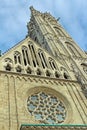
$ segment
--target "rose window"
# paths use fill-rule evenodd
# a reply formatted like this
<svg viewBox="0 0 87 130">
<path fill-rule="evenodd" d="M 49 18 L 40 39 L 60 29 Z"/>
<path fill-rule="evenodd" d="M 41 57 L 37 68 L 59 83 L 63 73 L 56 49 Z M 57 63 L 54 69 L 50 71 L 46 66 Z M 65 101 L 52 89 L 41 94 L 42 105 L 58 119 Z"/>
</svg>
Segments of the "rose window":
<svg viewBox="0 0 87 130">
<path fill-rule="evenodd" d="M 29 97 L 27 103 L 28 110 L 31 114 L 32 115 L 36 118 L 34 119 L 41 121 L 42 123 L 49 124 L 56 124 L 64 122 L 64 121 L 66 117 L 66 110 L 64 104 L 56 97 L 49 94 L 50 95 L 43 93 L 45 92 L 39 92 L 41 93 L 34 94 L 30 96 Z"/>
</svg>

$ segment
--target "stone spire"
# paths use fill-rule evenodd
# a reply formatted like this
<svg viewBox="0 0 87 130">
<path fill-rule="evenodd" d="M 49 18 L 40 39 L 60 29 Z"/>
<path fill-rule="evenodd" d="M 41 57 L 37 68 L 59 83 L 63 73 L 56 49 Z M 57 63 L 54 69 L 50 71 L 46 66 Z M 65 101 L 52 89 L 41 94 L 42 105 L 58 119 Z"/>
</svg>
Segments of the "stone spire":
<svg viewBox="0 0 87 130">
<path fill-rule="evenodd" d="M 39 11 L 35 10 L 33 6 L 30 6 L 31 15 L 41 14 Z"/>
</svg>

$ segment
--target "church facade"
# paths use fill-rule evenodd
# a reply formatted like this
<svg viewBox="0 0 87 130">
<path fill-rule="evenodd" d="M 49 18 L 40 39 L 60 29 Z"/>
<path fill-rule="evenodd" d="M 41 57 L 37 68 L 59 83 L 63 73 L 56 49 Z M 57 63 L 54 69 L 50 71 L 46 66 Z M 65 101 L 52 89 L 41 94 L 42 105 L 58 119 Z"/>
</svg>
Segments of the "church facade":
<svg viewBox="0 0 87 130">
<path fill-rule="evenodd" d="M 32 7 L 30 7 L 31 13 L 31 17 L 30 21 L 27 25 L 28 31 L 26 38 L 9 50 L 0 57 L 0 130 L 33 130 L 40 129 L 47 130 L 45 129 L 61 130 L 65 129 L 66 130 L 80 130 L 87 129 L 87 53 L 83 52 L 70 36 L 64 29 L 60 24 L 58 20 L 57 20 L 49 13 L 42 13 L 36 10 Z"/>
</svg>

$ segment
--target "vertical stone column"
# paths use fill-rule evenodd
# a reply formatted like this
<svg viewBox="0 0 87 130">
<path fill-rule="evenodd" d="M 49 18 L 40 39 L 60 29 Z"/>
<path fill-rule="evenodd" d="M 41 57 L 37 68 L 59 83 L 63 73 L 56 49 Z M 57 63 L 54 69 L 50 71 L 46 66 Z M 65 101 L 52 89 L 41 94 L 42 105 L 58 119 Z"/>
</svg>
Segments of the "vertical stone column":
<svg viewBox="0 0 87 130">
<path fill-rule="evenodd" d="M 16 95 L 15 84 L 15 80 L 13 76 L 10 77 L 9 88 L 9 95 L 10 109 L 10 130 L 18 130 L 18 125 L 17 112 L 16 99 Z"/>
<path fill-rule="evenodd" d="M 1 74 L 0 77 L 0 130 L 10 130 L 10 123 L 9 110 L 10 110 L 9 107 L 9 79 L 7 75 Z"/>
<path fill-rule="evenodd" d="M 73 123 L 77 123 L 79 121 L 80 124 L 86 124 L 87 120 L 86 115 L 86 111 L 84 111 L 85 109 L 84 103 L 83 103 L 81 95 L 80 95 L 78 90 L 77 90 L 80 86 L 79 87 L 77 83 L 76 86 L 72 84 L 68 83 L 67 85 L 67 89 L 69 93 L 69 95 L 70 95 L 72 100 L 74 104 L 74 107 L 73 105 L 75 112 L 74 113 L 74 117 L 75 121 L 74 119 L 75 122 Z"/>
</svg>

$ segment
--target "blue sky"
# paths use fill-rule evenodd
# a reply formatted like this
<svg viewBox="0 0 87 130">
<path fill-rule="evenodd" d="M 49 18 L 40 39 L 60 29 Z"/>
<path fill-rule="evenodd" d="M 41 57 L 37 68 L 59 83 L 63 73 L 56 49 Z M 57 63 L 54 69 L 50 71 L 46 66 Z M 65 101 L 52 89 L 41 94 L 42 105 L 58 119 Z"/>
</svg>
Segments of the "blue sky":
<svg viewBox="0 0 87 130">
<path fill-rule="evenodd" d="M 26 25 L 30 18 L 30 12 L 29 8 L 32 4 L 34 8 L 42 12 L 50 12 L 53 16 L 57 18 L 60 17 L 60 22 L 67 31 L 71 36 L 78 44 L 83 50 L 87 51 L 87 0 L 5 0 L 1 1 L 0 4 L 0 51 L 1 49 L 3 53 L 4 52 L 10 48 L 23 39 L 24 39 L 27 34 L 27 29 Z"/>
</svg>

